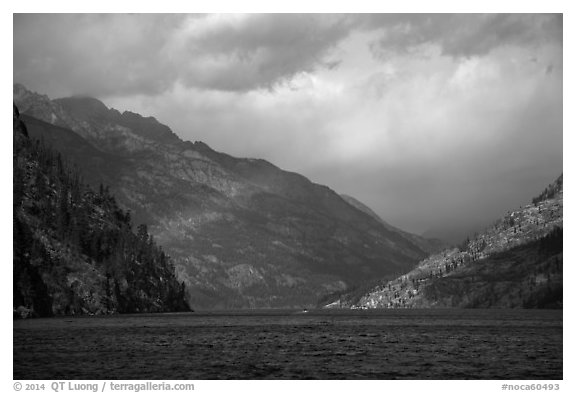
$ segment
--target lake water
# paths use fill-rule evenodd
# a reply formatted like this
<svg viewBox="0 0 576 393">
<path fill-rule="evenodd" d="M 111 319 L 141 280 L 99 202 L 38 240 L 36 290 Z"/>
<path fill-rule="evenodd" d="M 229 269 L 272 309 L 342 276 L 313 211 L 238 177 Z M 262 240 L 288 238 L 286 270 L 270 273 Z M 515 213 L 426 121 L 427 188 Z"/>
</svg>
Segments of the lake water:
<svg viewBox="0 0 576 393">
<path fill-rule="evenodd" d="M 347 379 L 562 379 L 562 311 L 544 310 L 384 310 L 352 311 L 331 310 L 303 312 L 272 311 L 208 312 L 19 320 L 14 321 L 14 379 Z"/>
</svg>

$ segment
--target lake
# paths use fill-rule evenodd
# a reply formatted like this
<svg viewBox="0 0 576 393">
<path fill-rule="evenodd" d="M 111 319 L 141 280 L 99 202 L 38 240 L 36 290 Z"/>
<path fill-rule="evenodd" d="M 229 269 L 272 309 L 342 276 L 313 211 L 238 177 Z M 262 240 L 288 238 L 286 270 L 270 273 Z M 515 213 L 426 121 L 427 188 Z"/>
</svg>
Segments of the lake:
<svg viewBox="0 0 576 393">
<path fill-rule="evenodd" d="M 15 320 L 13 325 L 14 343 L 13 355 L 14 379 L 251 379 L 558 379 L 562 379 L 563 333 L 562 310 L 525 310 L 428 309 L 424 310 L 324 310 L 305 313 L 285 310 L 206 312 Z"/>
</svg>

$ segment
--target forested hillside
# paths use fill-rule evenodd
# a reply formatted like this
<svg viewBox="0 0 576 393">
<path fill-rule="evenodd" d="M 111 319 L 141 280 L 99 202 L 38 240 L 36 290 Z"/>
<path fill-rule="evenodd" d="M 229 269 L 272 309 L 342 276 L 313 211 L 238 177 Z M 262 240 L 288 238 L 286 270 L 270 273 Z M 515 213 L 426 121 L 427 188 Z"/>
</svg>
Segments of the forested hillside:
<svg viewBox="0 0 576 393">
<path fill-rule="evenodd" d="M 100 186 L 97 192 L 82 182 L 81 174 L 58 153 L 40 141 L 32 142 L 28 137 L 26 126 L 19 118 L 18 110 L 14 105 L 13 126 L 14 137 L 13 154 L 13 304 L 16 317 L 89 314 L 174 311 L 190 310 L 185 301 L 185 286 L 176 280 L 174 267 L 170 259 L 155 242 L 144 224 L 139 226 L 136 234 L 132 231 L 130 213 L 120 209 L 106 186 Z"/>
</svg>

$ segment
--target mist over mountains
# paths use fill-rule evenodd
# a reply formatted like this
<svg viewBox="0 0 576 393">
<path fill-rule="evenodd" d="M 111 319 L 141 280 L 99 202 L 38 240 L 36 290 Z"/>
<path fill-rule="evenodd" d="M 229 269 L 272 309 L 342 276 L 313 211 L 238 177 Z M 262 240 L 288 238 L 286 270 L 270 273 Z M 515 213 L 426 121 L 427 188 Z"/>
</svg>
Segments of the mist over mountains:
<svg viewBox="0 0 576 393">
<path fill-rule="evenodd" d="M 197 308 L 221 308 L 310 307 L 321 297 L 375 277 L 406 272 L 439 245 L 390 226 L 349 199 L 344 199 L 327 187 L 313 183 L 301 175 L 284 171 L 264 160 L 233 157 L 213 150 L 204 143 L 183 141 L 167 127 L 153 118 L 107 108 L 101 101 L 88 97 L 73 97 L 54 100 L 27 90 L 21 85 L 14 85 L 14 97 L 32 138 L 43 140 L 77 165 L 84 178 L 93 185 L 107 184 L 123 208 L 130 210 L 135 223 L 146 223 L 155 240 L 174 258 L 178 277 L 186 283 L 190 306 Z"/>
</svg>

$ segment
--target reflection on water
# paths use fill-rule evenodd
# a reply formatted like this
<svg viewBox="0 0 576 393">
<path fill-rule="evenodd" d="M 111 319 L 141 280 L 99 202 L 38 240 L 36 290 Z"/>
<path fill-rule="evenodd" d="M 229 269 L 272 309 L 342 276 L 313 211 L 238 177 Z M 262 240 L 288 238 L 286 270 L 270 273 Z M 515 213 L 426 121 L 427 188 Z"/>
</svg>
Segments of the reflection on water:
<svg viewBox="0 0 576 393">
<path fill-rule="evenodd" d="M 442 310 L 312 311 L 305 313 L 282 310 L 261 311 L 215 312 L 24 320 L 14 321 L 14 379 L 349 379 L 562 379 L 562 311 L 540 310 Z"/>
</svg>

